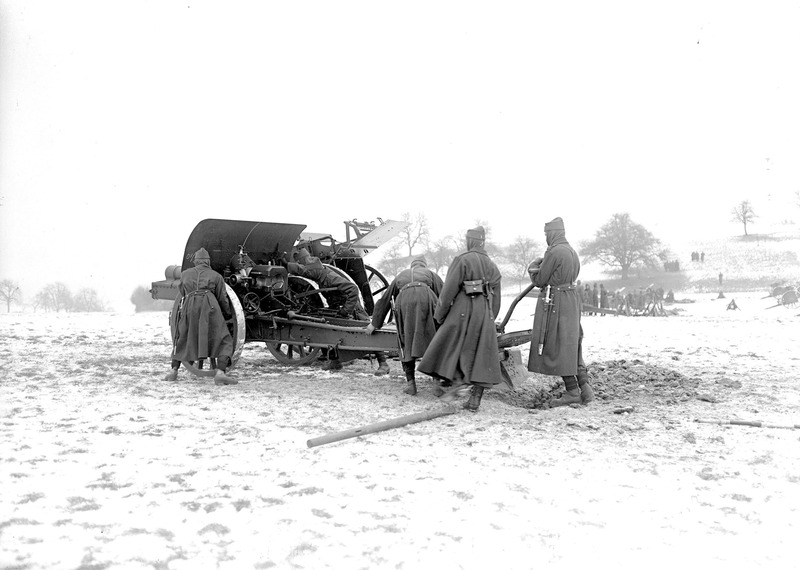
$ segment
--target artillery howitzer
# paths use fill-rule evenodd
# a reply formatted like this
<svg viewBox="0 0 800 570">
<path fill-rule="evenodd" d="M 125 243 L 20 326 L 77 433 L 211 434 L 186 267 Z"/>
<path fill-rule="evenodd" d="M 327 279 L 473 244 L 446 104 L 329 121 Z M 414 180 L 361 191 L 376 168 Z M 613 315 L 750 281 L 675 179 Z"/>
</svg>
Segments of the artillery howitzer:
<svg viewBox="0 0 800 570">
<path fill-rule="evenodd" d="M 774 308 L 779 306 L 783 306 L 787 308 L 793 308 L 797 306 L 800 298 L 800 288 L 789 285 L 787 286 L 775 286 L 769 295 L 763 297 L 763 299 L 772 298 L 776 298 L 776 304 L 767 308 Z"/>
<path fill-rule="evenodd" d="M 389 324 L 369 335 L 364 331 L 368 322 L 339 315 L 337 291 L 320 288 L 314 281 L 288 273 L 287 264 L 300 249 L 306 249 L 330 270 L 353 282 L 358 287 L 363 307 L 371 316 L 377 299 L 388 288 L 389 280 L 376 269 L 364 263 L 363 256 L 399 234 L 406 226 L 405 222 L 388 221 L 377 224 L 347 221 L 347 240 L 339 243 L 329 234 L 306 233 L 304 225 L 233 220 L 205 219 L 195 227 L 185 245 L 183 266 L 172 265 L 167 267 L 164 280 L 152 283 L 151 294 L 153 298 L 175 300 L 175 305 L 170 314 L 170 326 L 174 329 L 181 271 L 193 266 L 191 255 L 201 247 L 209 251 L 211 268 L 223 275 L 234 315 L 229 325 L 234 342 L 233 366 L 237 362 L 245 342 L 264 342 L 272 355 L 283 364 L 300 365 L 314 362 L 323 350 L 336 352 L 342 362 L 380 351 L 396 355 L 398 348 L 396 328 Z M 530 341 L 530 330 L 504 334 L 503 329 L 518 301 L 529 292 L 529 287 L 515 300 L 502 324 L 498 342 L 506 376 L 520 373 L 511 368 L 513 358 L 506 349 Z M 237 268 L 244 255 L 252 261 L 252 266 L 244 269 Z"/>
</svg>

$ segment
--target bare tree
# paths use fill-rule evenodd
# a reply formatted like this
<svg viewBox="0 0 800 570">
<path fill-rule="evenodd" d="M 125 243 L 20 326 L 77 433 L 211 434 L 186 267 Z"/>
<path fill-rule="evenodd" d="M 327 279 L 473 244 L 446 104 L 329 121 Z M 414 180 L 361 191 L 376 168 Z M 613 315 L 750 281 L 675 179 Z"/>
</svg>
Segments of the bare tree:
<svg viewBox="0 0 800 570">
<path fill-rule="evenodd" d="M 421 212 L 414 218 L 411 213 L 407 212 L 402 215 L 402 220 L 409 225 L 401 232 L 402 239 L 408 250 L 408 256 L 413 255 L 413 249 L 418 245 L 424 245 L 429 237 L 429 230 L 427 221 L 425 215 Z"/>
<path fill-rule="evenodd" d="M 457 242 L 453 236 L 447 236 L 429 244 L 429 248 L 426 252 L 426 257 L 430 263 L 430 267 L 438 274 L 439 274 L 452 263 L 453 259 L 457 253 L 459 248 Z"/>
<path fill-rule="evenodd" d="M 379 264 L 379 269 L 390 281 L 394 279 L 399 272 L 408 266 L 408 256 L 403 255 L 403 251 L 404 242 L 396 239 L 389 242 L 386 246 L 386 250 L 383 258 Z"/>
<path fill-rule="evenodd" d="M 35 296 L 32 304 L 35 313 L 38 308 L 42 308 L 45 312 L 49 311 L 54 308 L 51 301 L 50 297 L 45 290 L 40 290 Z"/>
<path fill-rule="evenodd" d="M 7 312 L 10 312 L 10 307 L 12 303 L 19 303 L 22 299 L 22 293 L 18 285 L 18 283 L 9 279 L 0 280 L 0 301 L 5 302 L 7 308 Z"/>
<path fill-rule="evenodd" d="M 582 244 L 581 253 L 585 262 L 596 260 L 609 267 L 620 267 L 622 279 L 627 279 L 630 267 L 643 266 L 655 266 L 659 258 L 660 241 L 656 238 L 643 226 L 632 221 L 628 213 L 617 213 L 612 216 L 611 220 L 597 231 L 594 239 Z"/>
<path fill-rule="evenodd" d="M 747 225 L 750 223 L 757 217 L 749 201 L 750 200 L 743 200 L 731 210 L 732 220 L 743 224 L 744 230 L 744 235 L 748 236 Z"/>
<path fill-rule="evenodd" d="M 537 251 L 538 245 L 534 239 L 526 236 L 518 236 L 510 245 L 505 248 L 504 256 L 513 269 L 515 278 L 519 280 L 520 285 L 528 279 L 528 273 L 527 269 L 529 265 L 537 256 Z"/>
<path fill-rule="evenodd" d="M 61 282 L 47 284 L 39 294 L 43 296 L 41 300 L 41 305 L 47 310 L 54 310 L 58 312 L 62 310 L 68 311 L 71 310 L 73 303 L 71 293 L 65 284 Z"/>
<path fill-rule="evenodd" d="M 78 291 L 73 297 L 71 310 L 82 312 L 101 312 L 106 310 L 105 305 L 100 298 L 96 290 L 89 288 L 85 288 Z"/>
</svg>

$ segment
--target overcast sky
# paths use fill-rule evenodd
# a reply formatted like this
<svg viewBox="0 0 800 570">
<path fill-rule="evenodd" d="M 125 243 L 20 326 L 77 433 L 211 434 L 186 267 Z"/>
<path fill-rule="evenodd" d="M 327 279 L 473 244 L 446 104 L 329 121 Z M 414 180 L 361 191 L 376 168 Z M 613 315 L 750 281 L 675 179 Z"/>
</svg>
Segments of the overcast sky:
<svg viewBox="0 0 800 570">
<path fill-rule="evenodd" d="M 96 287 L 112 304 L 127 300 L 135 287 L 160 279 L 167 264 L 179 263 L 188 234 L 199 221 L 208 217 L 299 223 L 344 239 L 344 219 L 399 218 L 403 212 L 425 212 L 435 237 L 461 231 L 484 218 L 501 244 L 525 234 L 541 240 L 544 221 L 561 215 L 574 242 L 588 237 L 615 212 L 625 211 L 666 242 L 686 234 L 721 236 L 742 233 L 730 220 L 731 207 L 745 198 L 753 203 L 763 227 L 799 216 L 791 198 L 800 186 L 800 2 L 551 2 L 229 2 L 159 1 L 45 2 L 0 0 L 0 277 L 19 280 L 30 298 L 45 284 L 59 279 L 74 288 Z"/>
</svg>

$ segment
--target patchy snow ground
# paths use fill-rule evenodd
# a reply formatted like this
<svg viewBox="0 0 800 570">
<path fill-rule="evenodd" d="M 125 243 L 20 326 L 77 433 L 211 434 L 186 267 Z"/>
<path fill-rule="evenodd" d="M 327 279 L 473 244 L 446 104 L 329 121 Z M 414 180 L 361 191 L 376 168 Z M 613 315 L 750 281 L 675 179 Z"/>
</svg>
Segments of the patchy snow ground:
<svg viewBox="0 0 800 570">
<path fill-rule="evenodd" d="M 0 502 L 0 565 L 4 568 L 586 568 L 785 568 L 796 563 L 800 491 L 800 430 L 696 423 L 696 419 L 761 421 L 779 425 L 800 424 L 799 309 L 767 308 L 772 302 L 755 293 L 733 295 L 742 311 L 726 311 L 727 302 L 712 295 L 693 295 L 695 303 L 672 305 L 680 313 L 667 317 L 584 317 L 585 353 L 602 397 L 588 407 L 538 409 L 526 396 L 527 379 L 518 392 L 488 391 L 478 414 L 466 411 L 406 427 L 309 449 L 308 438 L 442 406 L 423 377 L 418 397 L 406 397 L 400 364 L 394 361 L 390 378 L 372 376 L 373 363 L 359 360 L 332 374 L 319 366 L 288 368 L 277 363 L 262 346 L 248 344 L 235 374 L 238 386 L 217 386 L 181 371 L 179 383 L 160 382 L 168 367 L 169 338 L 166 314 L 0 314 L 0 462 L 3 486 Z M 529 328 L 534 303 L 524 300 L 508 330 Z"/>
</svg>

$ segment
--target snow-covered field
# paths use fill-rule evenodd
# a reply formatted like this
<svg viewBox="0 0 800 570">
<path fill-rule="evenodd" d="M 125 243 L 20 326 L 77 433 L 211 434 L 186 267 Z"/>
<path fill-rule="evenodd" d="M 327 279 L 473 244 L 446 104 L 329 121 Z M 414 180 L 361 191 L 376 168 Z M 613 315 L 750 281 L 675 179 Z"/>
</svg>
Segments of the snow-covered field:
<svg viewBox="0 0 800 570">
<path fill-rule="evenodd" d="M 346 568 L 787 568 L 795 565 L 800 503 L 800 430 L 700 423 L 695 420 L 755 420 L 782 426 L 800 424 L 799 309 L 775 308 L 758 293 L 734 295 L 742 311 L 726 311 L 727 300 L 697 294 L 672 317 L 584 317 L 586 361 L 603 374 L 603 398 L 586 407 L 533 409 L 524 392 L 488 391 L 478 414 L 468 412 L 308 449 L 308 438 L 443 406 L 422 378 L 418 397 L 403 395 L 404 379 L 397 361 L 389 378 L 372 376 L 373 363 L 359 360 L 332 374 L 318 365 L 284 368 L 261 346 L 249 343 L 233 375 L 241 381 L 237 386 L 216 386 L 182 371 L 178 384 L 159 381 L 169 367 L 167 314 L 0 314 L 0 462 L 3 486 L 0 496 L 0 566 L 4 568 Z M 534 304 L 524 300 L 507 330 L 528 329 Z M 630 383 L 636 369 L 660 374 Z"/>
</svg>

